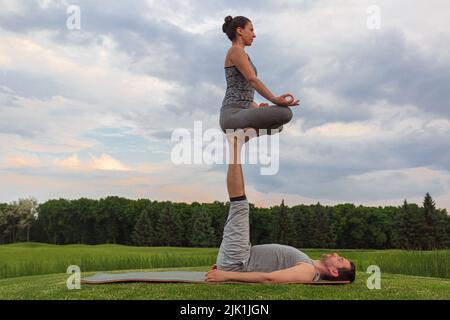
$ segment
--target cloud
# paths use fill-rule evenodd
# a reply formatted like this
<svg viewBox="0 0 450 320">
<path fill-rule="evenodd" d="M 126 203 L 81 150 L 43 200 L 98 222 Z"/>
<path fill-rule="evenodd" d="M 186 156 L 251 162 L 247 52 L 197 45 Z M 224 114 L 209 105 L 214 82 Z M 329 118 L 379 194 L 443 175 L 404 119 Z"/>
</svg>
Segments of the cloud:
<svg viewBox="0 0 450 320">
<path fill-rule="evenodd" d="M 423 195 L 427 192 L 432 192 L 437 196 L 449 192 L 448 178 L 449 174 L 450 144 L 447 138 L 450 132 L 450 121 L 445 118 L 437 118 L 413 106 L 396 106 L 382 102 L 369 107 L 370 120 L 349 122 L 330 122 L 308 128 L 301 119 L 288 126 L 280 139 L 280 170 L 276 176 L 260 176 L 256 167 L 252 166 L 248 168 L 249 183 L 253 184 L 258 191 L 269 192 L 274 189 L 285 194 L 296 194 L 310 198 L 345 199 L 353 201 L 378 201 L 384 199 Z M 429 179 L 424 179 L 425 174 L 429 174 Z"/>
<path fill-rule="evenodd" d="M 104 154 L 99 158 L 94 157 L 96 156 L 92 156 L 92 161 L 89 167 L 93 169 L 102 170 L 112 170 L 127 171 L 131 169 L 129 167 L 114 159 L 111 156 Z"/>
<path fill-rule="evenodd" d="M 36 166 L 40 164 L 40 159 L 36 156 L 20 156 L 8 155 L 4 161 L 4 166 L 11 167 L 15 167 L 19 168 L 24 167 L 31 167 Z"/>
<path fill-rule="evenodd" d="M 302 99 L 301 106 L 294 109 L 293 121 L 286 125 L 280 136 L 280 172 L 274 176 L 261 176 L 259 166 L 245 165 L 246 187 L 257 202 L 266 205 L 278 203 L 283 196 L 288 202 L 347 201 L 371 203 L 397 203 L 403 198 L 419 199 L 428 190 L 444 205 L 449 205 L 448 177 L 450 158 L 449 150 L 450 60 L 447 14 L 450 5 L 446 0 L 411 4 L 407 1 L 347 1 L 338 6 L 332 0 L 308 1 L 143 1 L 120 2 L 70 1 L 81 8 L 81 30 L 68 30 L 66 26 L 68 1 L 58 0 L 22 2 L 3 0 L 0 15 L 0 176 L 11 188 L 1 190 L 2 201 L 36 191 L 40 197 L 116 194 L 185 201 L 227 199 L 225 184 L 226 166 L 176 166 L 170 162 L 171 134 L 176 127 L 193 131 L 194 121 L 202 121 L 203 129 L 218 128 L 219 111 L 226 85 L 223 70 L 224 57 L 231 43 L 221 30 L 225 15 L 245 15 L 253 21 L 257 37 L 252 46 L 246 48 L 258 70 L 258 76 L 274 94 L 290 92 Z M 369 30 L 366 26 L 368 5 L 378 5 L 381 10 L 381 30 Z M 257 93 L 254 100 L 263 102 L 264 98 Z"/>
<path fill-rule="evenodd" d="M 24 3 L 12 0 L 3 0 L 2 3 L 2 9 L 0 12 L 0 17 L 4 17 L 22 15 L 26 11 L 26 7 Z"/>
<path fill-rule="evenodd" d="M 65 168 L 73 169 L 77 169 L 82 167 L 81 161 L 79 159 L 77 155 L 73 155 L 65 159 L 55 159 L 54 162 L 55 165 Z"/>
<path fill-rule="evenodd" d="M 85 163 L 80 160 L 77 155 L 73 155 L 67 158 L 63 159 L 55 159 L 53 162 L 54 165 L 64 168 L 74 170 L 108 170 L 115 171 L 113 170 L 122 171 L 128 171 L 132 169 L 119 161 L 106 154 L 103 154 L 98 158 L 91 154 L 91 160 Z"/>
</svg>

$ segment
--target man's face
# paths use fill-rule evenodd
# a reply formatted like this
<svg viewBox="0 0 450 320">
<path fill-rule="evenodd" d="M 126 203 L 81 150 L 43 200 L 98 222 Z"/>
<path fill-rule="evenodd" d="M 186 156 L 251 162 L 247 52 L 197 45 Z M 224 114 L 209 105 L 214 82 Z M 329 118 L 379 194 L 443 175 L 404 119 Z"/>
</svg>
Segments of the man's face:
<svg viewBox="0 0 450 320">
<path fill-rule="evenodd" d="M 328 268 L 333 268 L 337 269 L 344 268 L 350 271 L 351 267 L 350 261 L 340 256 L 336 253 L 332 253 L 330 254 L 323 254 L 321 257 L 320 261 Z"/>
</svg>

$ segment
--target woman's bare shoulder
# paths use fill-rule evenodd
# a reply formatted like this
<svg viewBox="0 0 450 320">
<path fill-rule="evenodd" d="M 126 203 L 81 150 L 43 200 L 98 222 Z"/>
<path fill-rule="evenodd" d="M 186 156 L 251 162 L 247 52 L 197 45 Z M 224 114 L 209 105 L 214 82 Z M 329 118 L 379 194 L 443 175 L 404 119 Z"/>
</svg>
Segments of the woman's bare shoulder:
<svg viewBox="0 0 450 320">
<path fill-rule="evenodd" d="M 232 66 L 236 65 L 236 61 L 243 55 L 247 55 L 242 47 L 233 46 L 228 49 L 225 60 L 225 65 L 226 67 L 230 65 Z"/>
<path fill-rule="evenodd" d="M 241 47 L 237 46 L 233 46 L 231 47 L 230 47 L 227 54 L 229 55 L 233 55 L 242 54 L 242 53 L 246 54 L 245 50 Z"/>
<path fill-rule="evenodd" d="M 234 63 L 234 64 L 238 64 L 237 60 L 238 61 L 246 61 L 249 59 L 248 55 L 243 48 L 236 47 L 232 49 L 230 49 L 228 56 Z"/>
</svg>

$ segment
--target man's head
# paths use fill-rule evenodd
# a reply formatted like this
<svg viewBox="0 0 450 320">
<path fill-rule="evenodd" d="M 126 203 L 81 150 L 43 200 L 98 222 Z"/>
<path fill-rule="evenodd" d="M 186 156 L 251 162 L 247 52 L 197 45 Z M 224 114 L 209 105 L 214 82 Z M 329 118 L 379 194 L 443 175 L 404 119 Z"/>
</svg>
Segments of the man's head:
<svg viewBox="0 0 450 320">
<path fill-rule="evenodd" d="M 320 261 L 325 268 L 327 269 L 328 273 L 327 275 L 320 277 L 324 280 L 335 281 L 348 281 L 353 282 L 355 279 L 355 266 L 353 262 L 340 256 L 336 253 L 329 254 L 322 254 Z"/>
</svg>

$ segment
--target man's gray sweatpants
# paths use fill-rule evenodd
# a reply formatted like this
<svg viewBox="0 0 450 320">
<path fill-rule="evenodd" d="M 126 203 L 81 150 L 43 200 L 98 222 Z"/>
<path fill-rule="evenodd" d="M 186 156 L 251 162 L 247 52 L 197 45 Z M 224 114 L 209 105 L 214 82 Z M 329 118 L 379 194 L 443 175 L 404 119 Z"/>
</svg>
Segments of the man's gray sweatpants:
<svg viewBox="0 0 450 320">
<path fill-rule="evenodd" d="M 251 245 L 250 241 L 249 218 L 249 204 L 247 199 L 242 200 L 232 201 L 230 203 L 229 215 L 224 227 L 223 238 L 218 254 L 216 263 L 219 270 L 230 271 L 237 271 L 241 272 L 246 270 L 250 254 Z"/>
</svg>

